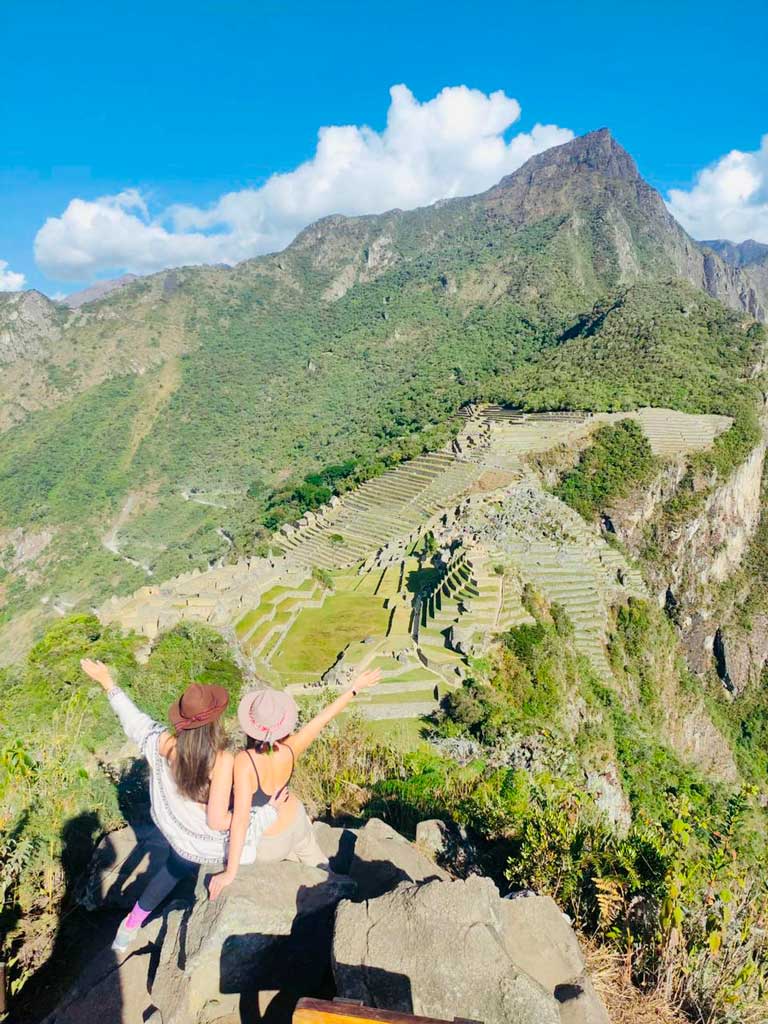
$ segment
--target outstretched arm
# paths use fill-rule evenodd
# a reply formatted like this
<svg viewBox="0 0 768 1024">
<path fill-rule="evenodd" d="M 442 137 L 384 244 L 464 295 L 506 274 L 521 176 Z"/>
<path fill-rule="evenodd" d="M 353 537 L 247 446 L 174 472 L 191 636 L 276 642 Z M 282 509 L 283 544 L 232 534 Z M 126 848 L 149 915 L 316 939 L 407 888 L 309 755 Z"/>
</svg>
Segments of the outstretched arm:
<svg viewBox="0 0 768 1024">
<path fill-rule="evenodd" d="M 81 667 L 87 676 L 98 682 L 106 693 L 112 707 L 119 719 L 126 736 L 138 745 L 144 754 L 147 740 L 152 735 L 164 734 L 162 726 L 145 713 L 140 711 L 126 693 L 117 686 L 107 665 L 102 662 L 89 659 L 81 659 Z"/>
<path fill-rule="evenodd" d="M 363 671 L 353 682 L 351 686 L 285 742 L 293 751 L 296 758 L 300 757 L 328 724 L 349 705 L 359 691 L 376 685 L 381 677 L 380 669 Z"/>
</svg>

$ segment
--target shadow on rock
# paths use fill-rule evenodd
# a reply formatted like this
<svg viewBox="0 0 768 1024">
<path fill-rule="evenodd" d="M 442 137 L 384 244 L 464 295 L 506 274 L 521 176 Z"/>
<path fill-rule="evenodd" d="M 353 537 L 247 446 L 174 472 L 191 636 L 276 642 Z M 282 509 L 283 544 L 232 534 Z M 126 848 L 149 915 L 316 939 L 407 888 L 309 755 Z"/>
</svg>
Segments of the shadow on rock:
<svg viewBox="0 0 768 1024">
<path fill-rule="evenodd" d="M 348 985 L 369 993 L 375 993 L 378 1001 L 375 1005 L 390 1011 L 413 1014 L 414 1010 L 412 985 L 410 976 L 366 964 L 348 964 L 336 963 L 333 969 L 347 980 Z"/>
<path fill-rule="evenodd" d="M 102 828 L 99 816 L 93 812 L 85 812 L 67 820 L 62 829 L 61 865 L 63 874 L 63 891 L 59 924 L 46 960 L 21 991 L 12 1009 L 13 1019 L 21 1024 L 41 1020 L 57 1003 L 66 987 L 76 978 L 78 991 L 84 991 L 115 969 L 116 959 L 109 947 L 115 925 L 113 921 L 93 920 L 78 904 L 76 897 L 81 878 Z M 115 1003 L 116 1020 L 120 1019 L 120 998 Z M 51 1021 L 67 1019 L 56 1015 L 51 1017 Z"/>
<path fill-rule="evenodd" d="M 340 900 L 353 897 L 357 888 L 350 878 L 304 865 L 283 862 L 242 867 L 237 878 L 217 901 L 208 901 L 204 881 L 199 882 L 196 902 L 190 914 L 169 914 L 168 928 L 152 990 L 153 1003 L 161 1010 L 164 1024 L 199 1024 L 239 1013 L 243 1020 L 261 1019 L 271 997 L 274 1003 L 267 1015 L 276 1020 L 280 1007 L 287 1012 L 300 996 L 322 997 L 334 994 L 330 960 L 335 909 Z"/>
<path fill-rule="evenodd" d="M 263 1016 L 276 1020 L 289 1013 L 302 996 L 329 996 L 333 994 L 331 967 L 331 948 L 335 899 L 329 899 L 330 888 L 334 883 L 334 876 L 330 875 L 327 880 L 315 885 L 301 885 L 297 891 L 293 921 L 288 934 L 246 933 L 227 937 L 221 948 L 219 978 L 219 986 L 221 994 L 238 995 L 240 1015 L 243 1022 L 261 1018 L 264 1000 L 259 998 L 260 993 L 279 993 Z M 352 895 L 355 889 L 345 880 L 348 895 Z"/>
</svg>

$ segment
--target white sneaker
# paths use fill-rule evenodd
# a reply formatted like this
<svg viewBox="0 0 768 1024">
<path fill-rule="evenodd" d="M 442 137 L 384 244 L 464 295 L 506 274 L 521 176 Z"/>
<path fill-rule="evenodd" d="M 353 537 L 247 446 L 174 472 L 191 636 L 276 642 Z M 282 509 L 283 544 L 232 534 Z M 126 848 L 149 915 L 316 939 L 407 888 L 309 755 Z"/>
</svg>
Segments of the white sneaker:
<svg viewBox="0 0 768 1024">
<path fill-rule="evenodd" d="M 116 934 L 111 946 L 111 949 L 116 952 L 125 952 L 138 934 L 140 930 L 140 926 L 131 929 L 127 927 L 128 915 L 121 923 Z"/>
</svg>

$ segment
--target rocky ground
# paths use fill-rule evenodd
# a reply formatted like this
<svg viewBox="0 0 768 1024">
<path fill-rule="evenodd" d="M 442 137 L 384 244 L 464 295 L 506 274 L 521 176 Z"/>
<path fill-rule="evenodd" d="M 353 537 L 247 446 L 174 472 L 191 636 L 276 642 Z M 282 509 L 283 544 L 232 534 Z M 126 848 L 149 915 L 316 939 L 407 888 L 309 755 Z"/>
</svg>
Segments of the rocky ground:
<svg viewBox="0 0 768 1024">
<path fill-rule="evenodd" d="M 79 901 L 95 920 L 108 917 L 110 931 L 103 927 L 104 947 L 80 956 L 80 950 L 70 950 L 72 960 L 82 959 L 72 988 L 44 1024 L 144 1024 L 222 1024 L 263 1019 L 287 1021 L 298 998 L 306 996 L 360 999 L 365 1005 L 451 1020 L 461 1017 L 494 1024 L 608 1024 L 608 1015 L 589 978 L 580 944 L 569 922 L 550 898 L 531 894 L 502 898 L 492 880 L 472 873 L 470 847 L 441 822 L 421 822 L 414 845 L 376 818 L 357 831 L 315 823 L 319 841 L 331 859 L 332 872 L 286 862 L 246 867 L 218 901 L 208 901 L 202 874 L 195 896 L 175 900 L 147 923 L 141 942 L 120 958 L 107 949 L 116 909 L 131 905 L 148 865 L 162 853 L 162 839 L 142 831 L 139 848 L 131 828 L 106 837 L 95 856 Z"/>
</svg>

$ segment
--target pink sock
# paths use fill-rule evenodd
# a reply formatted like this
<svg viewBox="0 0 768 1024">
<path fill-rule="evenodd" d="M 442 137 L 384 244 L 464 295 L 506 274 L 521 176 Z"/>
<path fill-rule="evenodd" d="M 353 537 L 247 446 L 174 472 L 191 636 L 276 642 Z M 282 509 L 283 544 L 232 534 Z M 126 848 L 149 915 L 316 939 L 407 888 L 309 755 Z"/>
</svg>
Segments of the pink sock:
<svg viewBox="0 0 768 1024">
<path fill-rule="evenodd" d="M 125 921 L 125 926 L 130 930 L 136 929 L 142 925 L 151 913 L 151 911 L 143 910 L 137 902 L 130 912 Z"/>
</svg>

